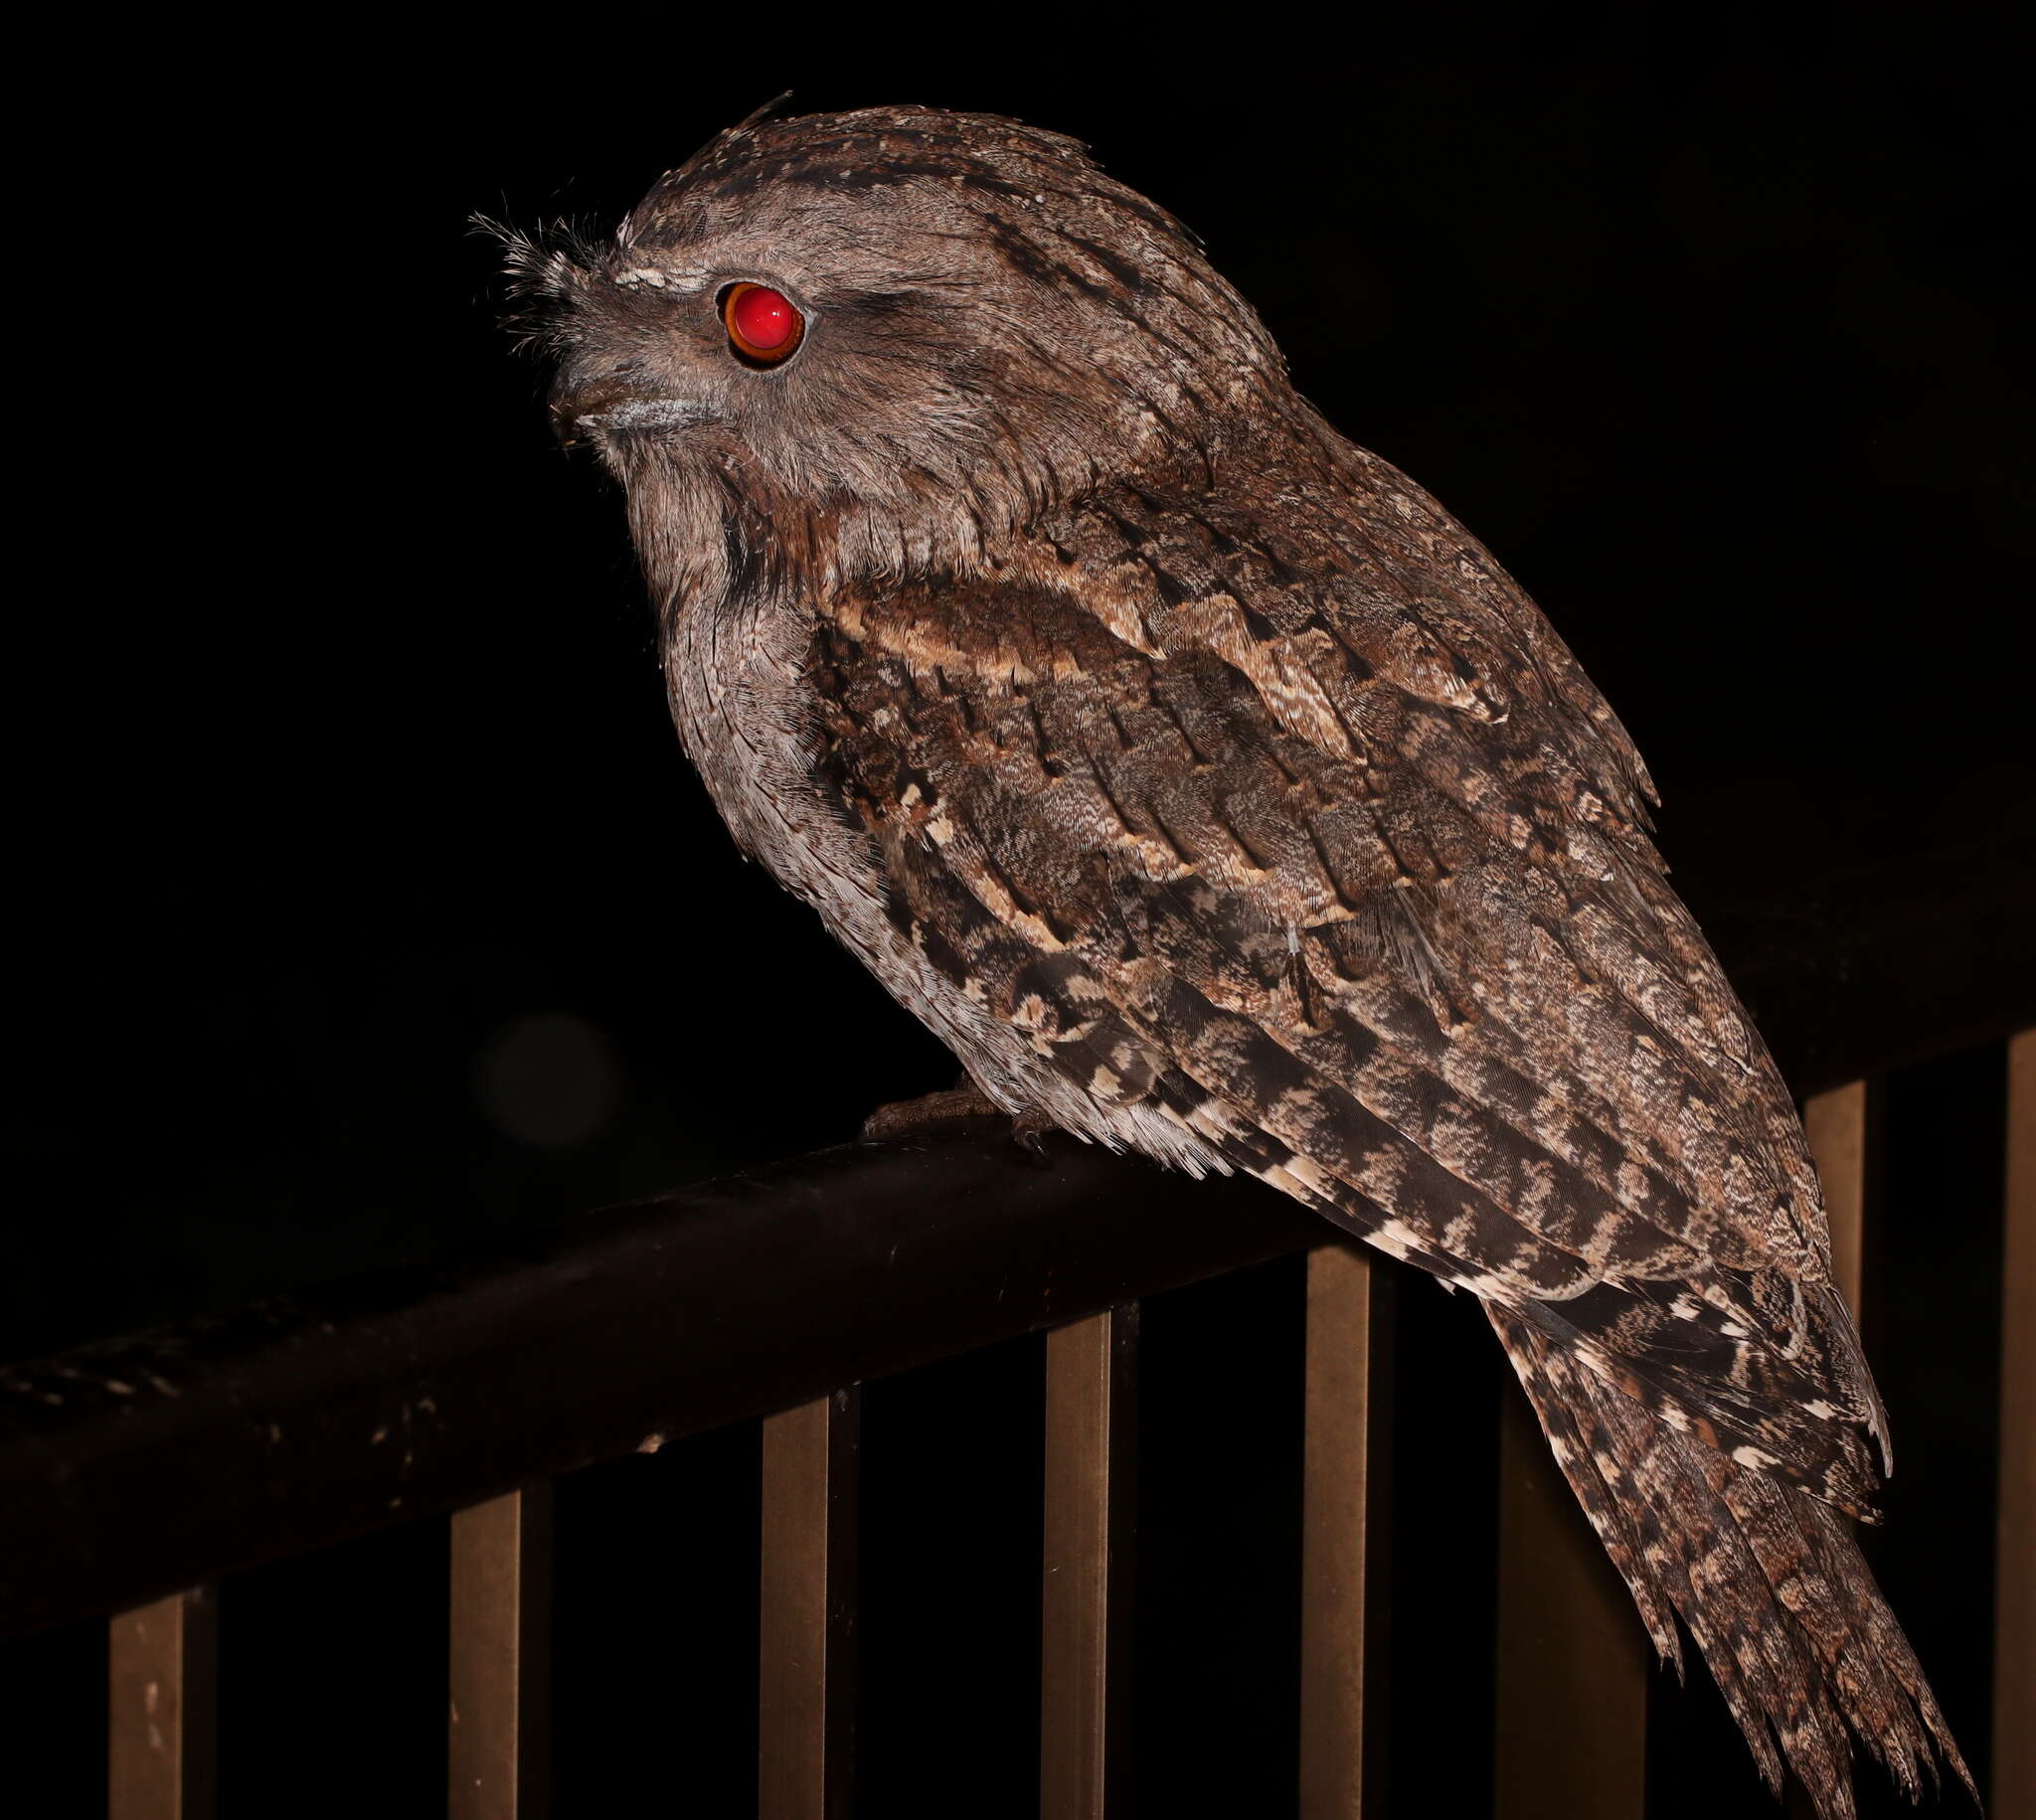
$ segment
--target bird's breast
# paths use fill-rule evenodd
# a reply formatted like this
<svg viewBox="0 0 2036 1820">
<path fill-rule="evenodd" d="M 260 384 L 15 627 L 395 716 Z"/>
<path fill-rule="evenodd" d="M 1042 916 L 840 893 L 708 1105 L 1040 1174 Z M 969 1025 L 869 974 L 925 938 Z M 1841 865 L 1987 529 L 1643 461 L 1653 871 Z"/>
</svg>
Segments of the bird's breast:
<svg viewBox="0 0 2036 1820">
<path fill-rule="evenodd" d="M 845 824 L 815 765 L 817 703 L 806 669 L 815 617 L 793 602 L 765 598 L 698 602 L 676 615 L 667 632 L 663 653 L 668 701 L 682 745 L 740 845 L 801 897 L 823 888 L 874 885 L 874 861 L 866 834 Z"/>
<path fill-rule="evenodd" d="M 810 664 L 817 615 L 796 600 L 761 597 L 687 608 L 670 628 L 663 648 L 668 698 L 682 744 L 739 845 L 788 890 L 815 910 L 831 932 L 875 974 L 888 991 L 953 1049 L 990 1094 L 1014 1112 L 1031 1107 L 1038 1095 L 1023 1089 L 1024 1059 L 1012 1053 L 1011 1034 L 934 967 L 887 911 L 883 861 L 874 837 L 849 807 L 823 762 L 822 711 Z"/>
<path fill-rule="evenodd" d="M 682 743 L 739 844 L 782 885 L 814 909 L 833 934 L 872 971 L 886 990 L 949 1047 L 985 1092 L 1010 1113 L 1040 1115 L 1085 1137 L 1135 1148 L 1198 1174 L 1226 1166 L 1190 1132 L 1142 1105 L 1122 1106 L 1098 1099 L 1039 1053 L 1019 1027 L 931 961 L 910 924 L 893 917 L 884 855 L 824 760 L 824 711 L 813 657 L 818 615 L 797 601 L 758 598 L 681 613 L 667 636 L 664 655 L 669 701 Z"/>
</svg>

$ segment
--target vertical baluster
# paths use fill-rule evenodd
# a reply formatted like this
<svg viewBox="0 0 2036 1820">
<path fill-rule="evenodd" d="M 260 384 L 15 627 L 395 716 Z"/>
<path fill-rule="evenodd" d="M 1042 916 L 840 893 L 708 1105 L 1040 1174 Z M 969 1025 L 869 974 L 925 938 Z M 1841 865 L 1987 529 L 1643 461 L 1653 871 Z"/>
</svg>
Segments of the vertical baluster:
<svg viewBox="0 0 2036 1820">
<path fill-rule="evenodd" d="M 548 1714 L 552 1487 L 542 1483 L 456 1513 L 451 1519 L 447 1806 L 452 1820 L 540 1820 L 548 1797 L 549 1754 Z"/>
<path fill-rule="evenodd" d="M 1300 1744 L 1300 1809 L 1302 1820 L 1350 1820 L 1383 1813 L 1380 1751 L 1383 1667 L 1376 1647 L 1383 1637 L 1389 1342 L 1388 1277 L 1357 1245 L 1319 1246 L 1307 1259 L 1305 1356 Z"/>
<path fill-rule="evenodd" d="M 1044 1820 L 1117 1820 L 1127 1812 L 1130 1605 L 1135 1517 L 1135 1408 L 1138 1308 L 1131 1303 L 1057 1330 L 1048 1335 L 1046 1370 L 1046 1464 L 1042 1637 L 1042 1727 L 1041 1813 Z"/>
<path fill-rule="evenodd" d="M 1808 1098 L 1804 1105 L 1804 1129 L 1824 1192 L 1835 1284 L 1855 1319 L 1859 1319 L 1870 1119 L 1869 1082 L 1859 1080 Z"/>
<path fill-rule="evenodd" d="M 1579 1508 L 1524 1397 L 1509 1397 L 1502 1421 L 1497 1645 L 1495 1811 L 1501 1820 L 1560 1814 L 1567 1820 L 1638 1820 L 1645 1808 L 1648 1645 L 1630 1597 Z"/>
<path fill-rule="evenodd" d="M 1863 1318 L 1862 1291 L 1865 1218 L 1878 1095 L 1863 1078 L 1809 1097 L 1802 1106 L 1803 1128 L 1824 1194 L 1833 1281 L 1857 1325 Z M 1783 1809 L 1786 1820 L 1816 1820 L 1814 1802 L 1798 1779 L 1791 1774 L 1784 1788 Z"/>
<path fill-rule="evenodd" d="M 209 1820 L 215 1804 L 217 1599 L 211 1587 L 198 1587 L 116 1615 L 108 1623 L 108 1820 Z"/>
<path fill-rule="evenodd" d="M 2002 1387 L 1999 1416 L 2000 1469 L 1998 1505 L 1993 1757 L 1989 1809 L 1995 1820 L 2036 1820 L 2036 1030 L 2021 1032 L 2010 1044 L 2003 1270 Z"/>
<path fill-rule="evenodd" d="M 853 1386 L 765 1419 L 763 1444 L 763 1546 L 761 1582 L 760 1812 L 763 1820 L 847 1820 L 853 1800 L 856 1596 L 860 1392 Z"/>
</svg>

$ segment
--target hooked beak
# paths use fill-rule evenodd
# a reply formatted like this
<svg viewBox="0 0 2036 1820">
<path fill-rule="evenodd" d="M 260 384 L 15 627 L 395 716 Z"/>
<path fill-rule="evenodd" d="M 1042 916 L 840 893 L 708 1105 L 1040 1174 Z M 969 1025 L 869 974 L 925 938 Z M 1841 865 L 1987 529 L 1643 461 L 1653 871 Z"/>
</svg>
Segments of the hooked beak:
<svg viewBox="0 0 2036 1820">
<path fill-rule="evenodd" d="M 632 374 L 610 373 L 581 384 L 555 386 L 549 405 L 555 434 L 563 446 L 574 447 L 591 440 L 594 432 L 677 429 L 710 419 L 717 414 L 698 401 L 657 394 L 645 388 Z"/>
</svg>

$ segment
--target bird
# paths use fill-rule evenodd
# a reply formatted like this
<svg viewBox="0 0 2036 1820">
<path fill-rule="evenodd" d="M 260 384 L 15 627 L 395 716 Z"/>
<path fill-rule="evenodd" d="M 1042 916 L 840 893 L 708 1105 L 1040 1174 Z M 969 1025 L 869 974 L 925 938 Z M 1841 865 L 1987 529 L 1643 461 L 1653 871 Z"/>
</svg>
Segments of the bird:
<svg viewBox="0 0 2036 1820">
<path fill-rule="evenodd" d="M 1852 1815 L 1852 1738 L 1915 1800 L 1944 1765 L 1973 1786 L 1942 1712 L 1853 1536 L 1891 1466 L 1886 1416 L 1833 1275 L 1820 1188 L 1790 1096 L 1653 845 L 1654 786 L 1628 735 L 1548 620 L 1495 559 L 1419 485 L 1336 430 L 1297 392 L 1272 335 L 1187 229 L 1065 136 L 998 116 L 904 105 L 797 115 L 764 107 L 661 177 L 610 237 L 501 229 L 521 330 L 553 360 L 552 425 L 617 479 L 650 597 L 675 729 L 729 829 L 963 1065 L 965 1099 L 1188 1172 L 1249 1172 L 1355 1238 L 1477 1298 L 1658 1654 L 1681 1672 L 1686 1628 L 1776 1792 L 1790 1766 L 1825 1820 Z"/>
</svg>

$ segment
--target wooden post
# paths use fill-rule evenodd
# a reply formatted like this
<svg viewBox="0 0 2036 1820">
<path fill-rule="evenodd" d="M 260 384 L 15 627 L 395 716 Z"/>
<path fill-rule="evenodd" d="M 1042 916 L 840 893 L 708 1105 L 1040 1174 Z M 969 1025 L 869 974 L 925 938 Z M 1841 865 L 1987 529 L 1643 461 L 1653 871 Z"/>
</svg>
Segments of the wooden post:
<svg viewBox="0 0 2036 1820">
<path fill-rule="evenodd" d="M 548 1801 L 550 1605 L 552 1487 L 544 1482 L 455 1513 L 451 1520 L 447 1811 L 452 1820 L 541 1820 Z"/>
<path fill-rule="evenodd" d="M 211 1820 L 216 1794 L 216 1597 L 210 1587 L 198 1587 L 119 1614 L 110 1620 L 108 1642 L 108 1820 Z"/>
<path fill-rule="evenodd" d="M 1138 1310 L 1132 1303 L 1053 1331 L 1048 1335 L 1046 1373 L 1046 1472 L 1042 1608 L 1041 1820 L 1119 1820 L 1128 1813 L 1130 1596 L 1135 1524 L 1135 1386 Z"/>
<path fill-rule="evenodd" d="M 1631 1598 L 1577 1504 L 1524 1396 L 1508 1397 L 1502 1420 L 1497 1644 L 1495 1811 L 1500 1820 L 1537 1820 L 1553 1814 L 1568 1820 L 1640 1820 L 1645 1807 L 1648 1642 Z"/>
<path fill-rule="evenodd" d="M 1303 1820 L 1351 1820 L 1382 1815 L 1381 1687 L 1374 1686 L 1383 1634 L 1389 1346 L 1388 1274 L 1355 1243 L 1319 1246 L 1308 1257 L 1306 1298 L 1300 1718 L 1300 1813 Z"/>
<path fill-rule="evenodd" d="M 1863 1320 L 1862 1294 L 1865 1221 L 1878 1095 L 1870 1082 L 1862 1078 L 1813 1096 L 1803 1102 L 1803 1127 L 1824 1195 L 1833 1281 L 1856 1325 Z M 1817 1820 L 1815 1802 L 1792 1771 L 1784 1785 L 1783 1810 L 1786 1820 Z"/>
<path fill-rule="evenodd" d="M 760 1814 L 763 1820 L 849 1820 L 854 1786 L 855 1660 L 860 1392 L 851 1386 L 767 1418 L 764 1424 L 760 1708 Z"/>
<path fill-rule="evenodd" d="M 1860 1317 L 1864 1222 L 1868 1172 L 1871 1111 L 1869 1081 L 1858 1080 L 1811 1097 L 1804 1103 L 1804 1129 L 1824 1192 L 1835 1284 L 1856 1322 Z"/>
</svg>

